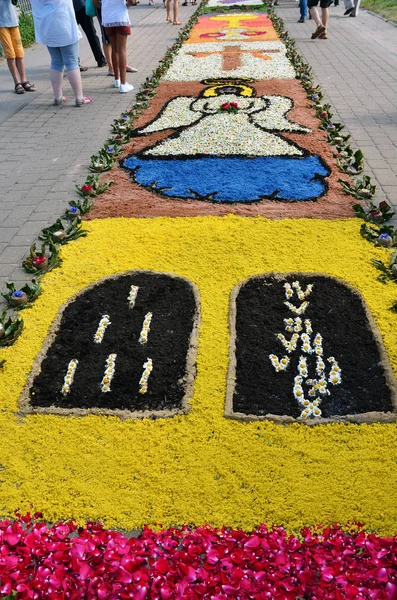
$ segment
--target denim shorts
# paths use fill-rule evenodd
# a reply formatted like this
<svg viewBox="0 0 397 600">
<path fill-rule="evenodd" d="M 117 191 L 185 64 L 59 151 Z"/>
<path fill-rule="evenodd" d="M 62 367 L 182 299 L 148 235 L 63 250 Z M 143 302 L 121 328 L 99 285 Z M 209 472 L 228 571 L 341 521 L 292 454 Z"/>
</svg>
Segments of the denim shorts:
<svg viewBox="0 0 397 600">
<path fill-rule="evenodd" d="M 78 54 L 79 45 L 77 41 L 75 43 L 67 46 L 59 47 L 47 47 L 51 57 L 51 69 L 62 72 L 66 69 L 66 71 L 75 70 L 79 69 Z"/>
</svg>

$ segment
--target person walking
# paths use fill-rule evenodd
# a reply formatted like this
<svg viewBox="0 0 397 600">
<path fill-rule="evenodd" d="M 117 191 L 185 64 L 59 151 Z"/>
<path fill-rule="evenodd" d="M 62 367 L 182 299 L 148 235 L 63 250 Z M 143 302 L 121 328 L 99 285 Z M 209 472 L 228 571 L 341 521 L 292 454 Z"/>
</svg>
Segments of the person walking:
<svg viewBox="0 0 397 600">
<path fill-rule="evenodd" d="M 358 13 L 360 4 L 360 0 L 344 0 L 344 7 L 345 9 L 344 16 L 356 17 Z"/>
<path fill-rule="evenodd" d="M 31 0 L 32 11 L 35 29 L 36 41 L 47 46 L 51 59 L 50 77 L 54 95 L 53 105 L 58 106 L 67 100 L 63 95 L 62 89 L 63 75 L 65 69 L 75 97 L 75 106 L 80 107 L 93 101 L 89 98 L 84 96 L 78 58 L 78 45 L 80 36 L 74 12 L 72 0 Z"/>
<path fill-rule="evenodd" d="M 112 50 L 112 63 L 114 75 L 114 87 L 119 89 L 120 93 L 126 93 L 134 90 L 133 86 L 126 81 L 127 65 L 127 38 L 131 33 L 130 21 L 128 11 L 128 6 L 134 5 L 136 0 L 102 0 L 101 4 L 102 16 L 102 23 L 105 29 L 105 33 L 109 38 Z"/>
<path fill-rule="evenodd" d="M 25 92 L 36 92 L 36 87 L 27 80 L 24 63 L 24 51 L 18 24 L 18 17 L 11 0 L 0 0 L 0 39 L 4 52 L 8 68 L 14 80 L 14 89 L 17 94 L 24 94 Z"/>
<path fill-rule="evenodd" d="M 308 15 L 308 0 L 299 0 L 300 17 L 298 21 L 298 23 L 304 23 Z"/>
<path fill-rule="evenodd" d="M 167 9 L 166 20 L 167 22 L 171 22 L 174 25 L 181 25 L 182 21 L 178 20 L 179 2 L 179 0 L 166 0 L 166 11 Z M 173 5 L 172 14 L 173 12 L 173 19 L 171 16 L 171 5 Z"/>
<path fill-rule="evenodd" d="M 308 5 L 310 14 L 315 23 L 317 27 L 315 31 L 311 36 L 311 39 L 327 39 L 327 28 L 329 17 L 329 8 L 333 1 L 334 0 L 308 0 Z M 321 19 L 319 14 L 318 7 L 319 3 L 321 10 Z"/>
<path fill-rule="evenodd" d="M 95 29 L 92 17 L 86 15 L 85 0 L 73 0 L 73 5 L 75 13 L 77 24 L 81 26 L 87 38 L 98 67 L 104 67 L 107 63 L 106 59 L 102 51 L 99 39 Z"/>
</svg>

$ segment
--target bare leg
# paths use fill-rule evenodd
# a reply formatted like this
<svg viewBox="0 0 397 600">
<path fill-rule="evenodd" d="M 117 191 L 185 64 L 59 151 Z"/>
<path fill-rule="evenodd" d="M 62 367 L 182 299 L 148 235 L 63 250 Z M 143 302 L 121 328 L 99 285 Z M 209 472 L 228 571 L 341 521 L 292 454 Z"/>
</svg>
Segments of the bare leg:
<svg viewBox="0 0 397 600">
<path fill-rule="evenodd" d="M 82 81 L 80 71 L 79 69 L 73 69 L 68 71 L 67 72 L 67 76 L 73 91 L 76 100 L 82 100 L 84 96 L 83 95 Z"/>
<path fill-rule="evenodd" d="M 16 59 L 11 58 L 13 59 L 7 59 L 7 64 L 14 81 L 14 84 L 21 83 L 21 81 L 25 81 L 25 79 L 20 79 L 16 64 Z"/>
<path fill-rule="evenodd" d="M 317 7 L 314 7 L 310 8 L 310 14 L 312 18 L 316 24 L 318 26 L 322 25 L 322 21 L 321 21 Z"/>
<path fill-rule="evenodd" d="M 178 16 L 179 4 L 179 0 L 173 0 L 173 13 L 174 21 L 172 22 L 177 23 L 178 21 Z"/>
<path fill-rule="evenodd" d="M 112 35 L 109 39 L 110 39 L 110 41 L 112 52 L 111 54 L 112 58 L 113 71 L 115 80 L 120 80 L 120 72 L 119 61 L 117 45 L 117 37 L 116 35 Z"/>
<path fill-rule="evenodd" d="M 19 73 L 21 80 L 21 82 L 26 82 L 27 80 L 25 69 L 24 62 L 23 58 L 17 58 L 15 59 L 16 63 L 16 67 Z"/>
<path fill-rule="evenodd" d="M 172 0 L 166 0 L 166 10 L 167 12 L 166 16 L 166 20 L 170 22 L 172 21 L 171 16 L 171 6 Z"/>
<path fill-rule="evenodd" d="M 63 98 L 62 88 L 63 72 L 54 69 L 50 69 L 50 78 L 54 94 L 54 99 L 59 100 Z"/>
<path fill-rule="evenodd" d="M 112 53 L 111 45 L 109 44 L 103 44 L 103 50 L 106 60 L 108 64 L 108 69 L 113 72 Z"/>
<path fill-rule="evenodd" d="M 117 51 L 119 66 L 120 82 L 123 86 L 126 82 L 127 54 L 126 50 L 127 46 L 127 35 L 117 34 L 115 37 L 117 45 Z"/>
<path fill-rule="evenodd" d="M 322 8 L 322 24 L 323 24 L 326 29 L 327 27 L 329 16 L 329 9 L 327 8 Z"/>
</svg>

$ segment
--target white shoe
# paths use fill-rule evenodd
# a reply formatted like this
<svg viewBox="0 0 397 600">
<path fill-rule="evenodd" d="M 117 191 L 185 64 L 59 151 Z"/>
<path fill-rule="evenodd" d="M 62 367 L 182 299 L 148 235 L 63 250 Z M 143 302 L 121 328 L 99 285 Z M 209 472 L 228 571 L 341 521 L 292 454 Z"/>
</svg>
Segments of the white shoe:
<svg viewBox="0 0 397 600">
<path fill-rule="evenodd" d="M 128 83 L 122 84 L 120 86 L 120 93 L 126 93 L 131 91 L 134 89 L 133 85 L 132 85 L 127 82 Z"/>
<path fill-rule="evenodd" d="M 121 84 L 120 79 L 115 79 L 114 82 L 113 87 L 116 88 L 120 88 Z"/>
</svg>

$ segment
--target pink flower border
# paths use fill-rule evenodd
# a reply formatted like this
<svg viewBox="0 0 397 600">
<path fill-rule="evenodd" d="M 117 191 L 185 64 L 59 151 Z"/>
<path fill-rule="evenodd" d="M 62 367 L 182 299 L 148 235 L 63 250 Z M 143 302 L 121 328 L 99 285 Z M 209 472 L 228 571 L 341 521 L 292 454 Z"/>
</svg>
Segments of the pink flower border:
<svg viewBox="0 0 397 600">
<path fill-rule="evenodd" d="M 4 598 L 15 592 L 18 599 L 85 600 L 147 599 L 166 600 L 189 599 L 226 600 L 230 598 L 268 600 L 295 600 L 350 599 L 393 600 L 397 598 L 397 537 L 385 538 L 367 533 L 358 524 L 354 533 L 345 532 L 336 525 L 322 529 L 302 529 L 301 537 L 289 536 L 282 527 L 270 529 L 263 524 L 251 533 L 226 528 L 216 529 L 209 526 L 173 528 L 158 532 L 146 528 L 139 537 L 129 537 L 120 532 L 104 529 L 100 523 L 89 522 L 81 529 L 72 521 L 49 525 L 42 520 L 41 512 L 33 516 L 29 514 L 0 522 L 0 597 Z"/>
</svg>

